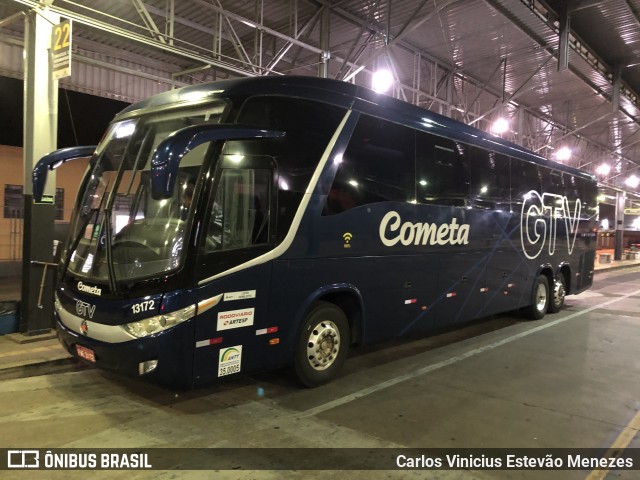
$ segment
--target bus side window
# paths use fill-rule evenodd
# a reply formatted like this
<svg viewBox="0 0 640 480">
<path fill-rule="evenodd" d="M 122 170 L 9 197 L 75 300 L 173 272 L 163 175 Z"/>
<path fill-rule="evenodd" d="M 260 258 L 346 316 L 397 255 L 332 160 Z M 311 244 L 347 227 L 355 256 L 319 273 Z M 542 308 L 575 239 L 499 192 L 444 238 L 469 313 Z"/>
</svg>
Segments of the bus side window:
<svg viewBox="0 0 640 480">
<path fill-rule="evenodd" d="M 510 207 L 510 171 L 509 158 L 503 155 L 488 151 L 478 147 L 471 147 L 470 152 L 470 179 L 471 201 L 474 208 L 509 211 Z"/>
<path fill-rule="evenodd" d="M 466 205 L 469 194 L 470 177 L 469 164 L 466 145 L 423 132 L 418 132 L 416 142 L 417 188 L 417 203 L 461 207 Z"/>
<path fill-rule="evenodd" d="M 243 248 L 267 243 L 269 238 L 269 203 L 272 174 L 270 170 L 246 169 L 223 169 L 213 201 L 205 246 L 205 253 Z"/>
<path fill-rule="evenodd" d="M 522 210 L 522 206 L 526 195 L 532 190 L 542 193 L 542 187 L 540 167 L 534 163 L 511 158 L 511 189 L 512 211 L 518 213 Z"/>
<path fill-rule="evenodd" d="M 414 131 L 406 127 L 366 115 L 361 116 L 344 155 L 328 196 L 324 214 L 328 215 L 340 213 L 355 207 L 384 201 L 409 202 L 415 201 L 415 168 Z"/>
<path fill-rule="evenodd" d="M 575 189 L 571 191 L 567 194 L 571 196 L 576 195 L 572 198 L 569 197 L 569 207 L 573 213 L 575 211 L 576 199 L 580 199 L 581 204 L 580 215 L 582 219 L 596 220 L 598 212 L 597 188 L 589 180 L 575 176 L 571 176 L 571 182 Z"/>
<path fill-rule="evenodd" d="M 542 191 L 545 193 L 550 193 L 560 195 L 566 195 L 566 189 L 564 183 L 564 178 L 563 173 L 559 171 L 555 171 L 549 168 L 543 167 L 539 167 L 541 172 L 542 184 Z"/>
</svg>

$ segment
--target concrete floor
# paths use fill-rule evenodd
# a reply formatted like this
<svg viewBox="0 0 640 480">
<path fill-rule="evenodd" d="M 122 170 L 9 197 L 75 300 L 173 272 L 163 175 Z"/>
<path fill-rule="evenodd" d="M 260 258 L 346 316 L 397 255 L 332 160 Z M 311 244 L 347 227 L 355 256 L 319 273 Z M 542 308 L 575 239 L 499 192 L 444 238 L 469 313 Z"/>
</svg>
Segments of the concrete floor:
<svg viewBox="0 0 640 480">
<path fill-rule="evenodd" d="M 280 447 L 551 448 L 608 448 L 623 435 L 630 447 L 639 447 L 637 414 L 640 410 L 640 357 L 637 344 L 640 337 L 640 268 L 598 273 L 594 289 L 567 299 L 567 306 L 562 312 L 531 323 L 509 315 L 486 319 L 450 333 L 355 349 L 339 380 L 317 389 L 302 389 L 287 370 L 244 378 L 213 388 L 178 394 L 90 369 L 0 381 L 0 448 Z M 326 471 L 239 471 L 95 472 L 31 471 L 28 478 L 169 478 L 273 479 L 277 478 L 446 479 L 640 479 L 640 470 L 611 472 L 595 478 L 590 471 L 467 471 L 335 471 L 329 462 Z M 3 472 L 1 478 L 25 478 L 25 472 Z"/>
</svg>

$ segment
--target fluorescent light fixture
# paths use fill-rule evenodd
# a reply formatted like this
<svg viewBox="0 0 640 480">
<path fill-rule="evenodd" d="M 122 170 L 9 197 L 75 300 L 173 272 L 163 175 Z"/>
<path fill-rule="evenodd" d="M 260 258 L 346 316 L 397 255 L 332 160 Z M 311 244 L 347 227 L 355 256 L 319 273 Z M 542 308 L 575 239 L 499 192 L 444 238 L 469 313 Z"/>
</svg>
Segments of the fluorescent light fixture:
<svg viewBox="0 0 640 480">
<path fill-rule="evenodd" d="M 640 177 L 639 179 L 636 175 L 632 175 L 626 179 L 625 182 L 626 185 L 632 188 L 637 188 L 640 184 Z"/>
<path fill-rule="evenodd" d="M 605 176 L 609 174 L 611 170 L 611 169 L 610 165 L 609 165 L 605 163 L 602 164 L 596 168 L 596 172 L 597 174 Z"/>
<path fill-rule="evenodd" d="M 385 69 L 380 69 L 373 73 L 372 80 L 372 89 L 378 93 L 383 93 L 389 90 L 393 84 L 393 75 L 389 70 Z"/>
<path fill-rule="evenodd" d="M 560 161 L 565 161 L 570 159 L 572 153 L 570 148 L 566 147 L 561 147 L 556 153 L 556 159 Z"/>
<path fill-rule="evenodd" d="M 498 134 L 502 134 L 508 131 L 509 129 L 509 121 L 505 118 L 504 117 L 500 117 L 493 123 L 492 128 L 493 133 Z"/>
</svg>

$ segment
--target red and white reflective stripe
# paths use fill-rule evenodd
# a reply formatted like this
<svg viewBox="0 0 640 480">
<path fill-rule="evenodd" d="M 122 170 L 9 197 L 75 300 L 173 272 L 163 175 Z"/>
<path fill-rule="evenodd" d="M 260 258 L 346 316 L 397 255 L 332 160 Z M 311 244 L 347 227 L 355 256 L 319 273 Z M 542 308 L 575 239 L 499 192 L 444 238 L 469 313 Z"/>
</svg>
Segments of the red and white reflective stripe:
<svg viewBox="0 0 640 480">
<path fill-rule="evenodd" d="M 218 338 L 214 338 L 200 341 L 196 342 L 196 348 L 198 348 L 222 343 L 223 339 L 223 337 L 216 337 Z"/>
<path fill-rule="evenodd" d="M 256 330 L 256 335 L 261 335 L 278 332 L 278 327 L 276 326 L 272 326 L 274 327 L 270 327 L 263 329 Z"/>
<path fill-rule="evenodd" d="M 408 299 L 404 301 L 405 306 L 406 305 L 410 304 L 414 304 L 417 303 L 417 299 L 413 298 L 414 299 Z"/>
<path fill-rule="evenodd" d="M 450 292 L 446 294 L 446 297 L 449 298 L 455 297 L 458 294 L 455 292 Z"/>
</svg>

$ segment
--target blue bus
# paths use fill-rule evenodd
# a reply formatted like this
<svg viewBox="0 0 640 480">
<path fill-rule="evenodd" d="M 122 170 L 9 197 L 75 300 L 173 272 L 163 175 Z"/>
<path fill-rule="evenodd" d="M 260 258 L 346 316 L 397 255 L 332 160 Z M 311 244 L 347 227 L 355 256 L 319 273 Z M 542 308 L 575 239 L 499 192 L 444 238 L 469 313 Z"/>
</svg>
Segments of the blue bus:
<svg viewBox="0 0 640 480">
<path fill-rule="evenodd" d="M 335 378 L 352 346 L 437 329 L 506 311 L 519 310 L 535 320 L 562 308 L 566 294 L 577 294 L 592 285 L 595 253 L 596 183 L 589 174 L 545 159 L 514 144 L 442 116 L 351 84 L 327 79 L 282 76 L 227 80 L 169 91 L 130 106 L 116 116 L 99 145 L 59 150 L 43 158 L 34 169 L 34 199 L 41 197 L 48 170 L 72 158 L 92 156 L 79 191 L 61 263 L 55 297 L 55 317 L 59 340 L 70 353 L 96 366 L 153 381 L 175 389 L 199 387 L 242 374 L 292 365 L 301 383 L 313 387 Z"/>
</svg>

